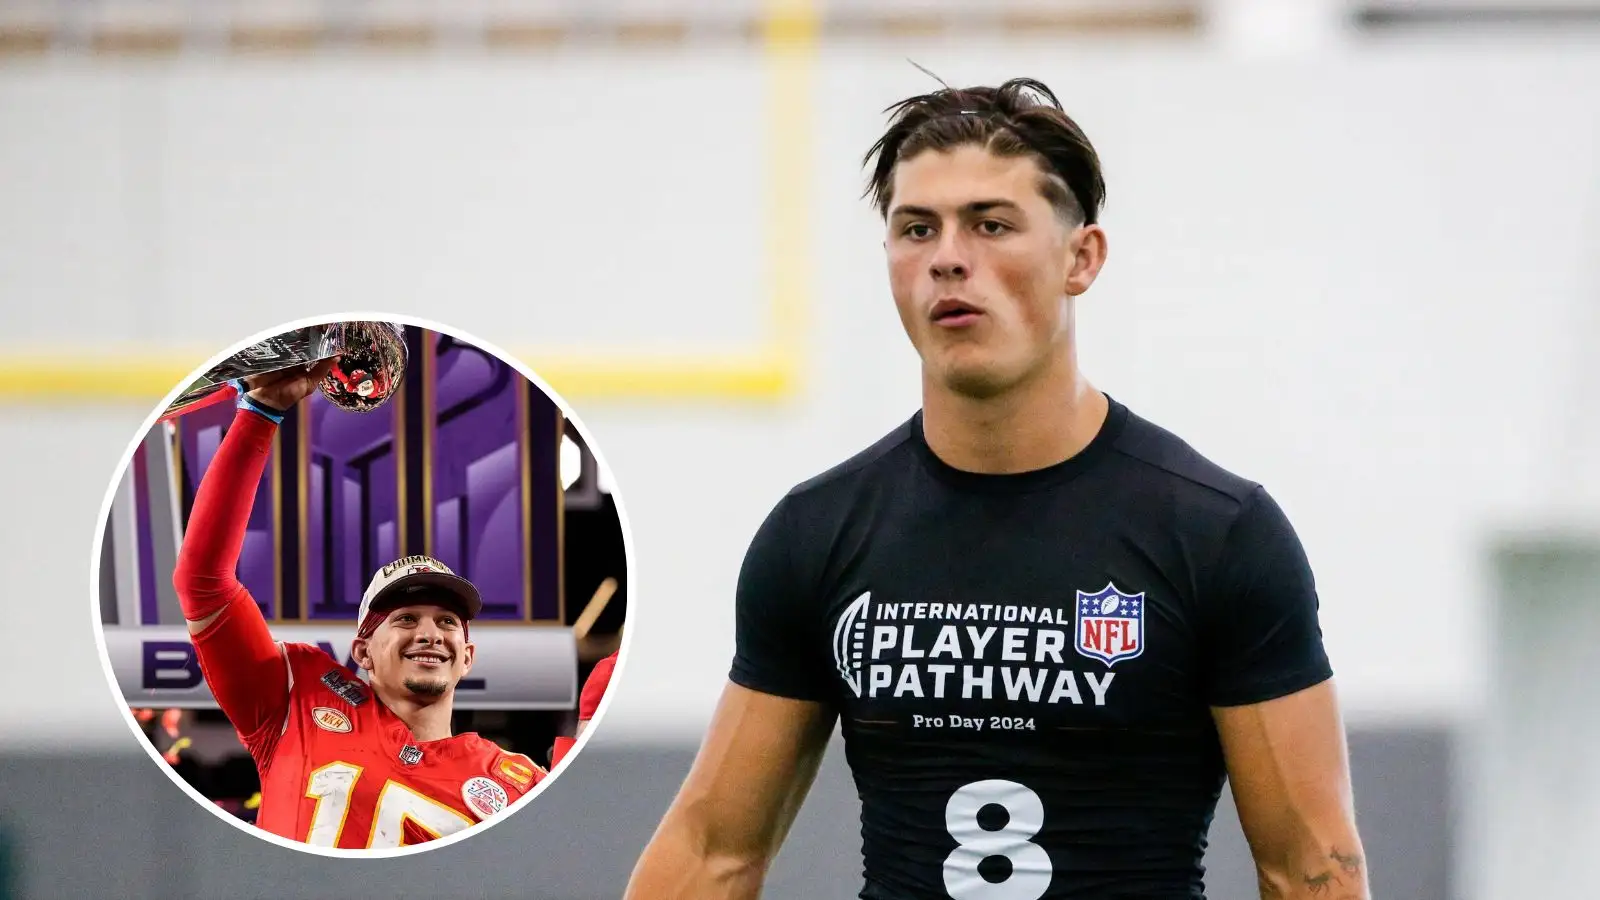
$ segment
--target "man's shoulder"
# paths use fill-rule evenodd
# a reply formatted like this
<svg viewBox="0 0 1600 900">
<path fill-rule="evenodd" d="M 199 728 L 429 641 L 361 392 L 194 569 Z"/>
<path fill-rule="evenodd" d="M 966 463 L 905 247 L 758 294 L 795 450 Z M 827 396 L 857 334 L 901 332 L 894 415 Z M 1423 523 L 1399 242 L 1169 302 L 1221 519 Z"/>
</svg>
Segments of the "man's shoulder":
<svg viewBox="0 0 1600 900">
<path fill-rule="evenodd" d="M 471 757 L 488 772 L 490 777 L 516 794 L 524 793 L 548 776 L 548 770 L 538 764 L 530 757 L 524 754 L 506 750 L 494 742 L 475 734 L 466 735 L 473 748 Z"/>
<path fill-rule="evenodd" d="M 827 534 L 866 505 L 870 506 L 893 486 L 894 475 L 905 471 L 905 455 L 913 450 L 912 418 L 845 460 L 792 486 L 770 509 L 757 541 L 793 557 L 796 548 L 811 548 L 827 541 Z"/>
<path fill-rule="evenodd" d="M 296 642 L 281 642 L 290 669 L 291 691 L 304 696 L 322 695 L 324 691 L 352 707 L 363 706 L 371 697 L 371 690 L 359 676 L 316 645 Z"/>
<path fill-rule="evenodd" d="M 1223 505 L 1236 511 L 1260 485 L 1210 459 L 1177 434 L 1129 410 L 1124 427 L 1114 443 L 1119 454 L 1140 464 L 1145 478 L 1152 473 L 1172 483 L 1188 486 L 1192 493 L 1225 500 Z"/>
<path fill-rule="evenodd" d="M 902 454 L 910 451 L 913 443 L 916 417 L 906 420 L 862 450 L 825 470 L 794 485 L 785 496 L 785 502 L 825 503 L 839 490 L 846 490 L 874 477 L 888 466 L 893 466 Z"/>
</svg>

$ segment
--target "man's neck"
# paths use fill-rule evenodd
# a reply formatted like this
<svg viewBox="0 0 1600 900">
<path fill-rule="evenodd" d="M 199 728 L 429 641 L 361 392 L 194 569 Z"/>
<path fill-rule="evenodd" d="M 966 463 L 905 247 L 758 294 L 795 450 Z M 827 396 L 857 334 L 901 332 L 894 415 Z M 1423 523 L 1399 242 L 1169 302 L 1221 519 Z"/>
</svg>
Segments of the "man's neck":
<svg viewBox="0 0 1600 900">
<path fill-rule="evenodd" d="M 1051 367 L 1002 394 L 986 398 L 973 398 L 955 393 L 924 378 L 923 429 L 929 448 L 943 461 L 956 469 L 983 474 L 1010 474 L 1038 470 L 1063 462 L 1085 449 L 1103 427 L 1110 401 L 1080 374 L 1073 354 L 1064 354 Z"/>
<path fill-rule="evenodd" d="M 424 703 L 408 695 L 399 697 L 378 696 L 381 702 L 407 725 L 418 743 L 452 737 L 451 724 L 453 704 L 447 697 L 433 698 Z"/>
</svg>

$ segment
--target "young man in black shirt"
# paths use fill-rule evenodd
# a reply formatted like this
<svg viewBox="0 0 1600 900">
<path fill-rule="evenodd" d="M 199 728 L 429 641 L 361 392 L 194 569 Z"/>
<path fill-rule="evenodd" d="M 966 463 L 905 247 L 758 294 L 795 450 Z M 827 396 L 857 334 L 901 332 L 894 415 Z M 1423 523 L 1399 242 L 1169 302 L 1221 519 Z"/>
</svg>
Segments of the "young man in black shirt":
<svg viewBox="0 0 1600 900">
<path fill-rule="evenodd" d="M 869 154 L 874 199 L 884 217 L 892 293 L 904 326 L 922 360 L 923 409 L 872 447 L 788 492 L 751 542 L 737 588 L 737 649 L 730 680 L 693 770 L 637 866 L 627 897 L 642 900 L 754 899 L 838 721 L 860 796 L 865 899 L 1202 898 L 1205 840 L 1225 777 L 1230 780 L 1265 898 L 1368 900 L 1367 876 L 1354 819 L 1343 730 L 1322 640 L 1312 571 L 1291 524 L 1263 487 L 1229 473 L 1089 384 L 1077 365 L 1073 309 L 1106 260 L 1106 235 L 1096 220 L 1105 191 L 1095 150 L 1044 85 L 1020 78 L 996 88 L 948 89 L 898 103 L 891 127 Z"/>
</svg>

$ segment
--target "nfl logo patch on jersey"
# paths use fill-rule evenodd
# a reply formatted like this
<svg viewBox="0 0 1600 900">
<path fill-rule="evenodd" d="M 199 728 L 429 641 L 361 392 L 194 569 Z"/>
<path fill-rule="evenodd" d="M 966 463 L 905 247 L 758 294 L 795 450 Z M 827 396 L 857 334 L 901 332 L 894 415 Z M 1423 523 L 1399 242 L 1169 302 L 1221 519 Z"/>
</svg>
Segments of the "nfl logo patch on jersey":
<svg viewBox="0 0 1600 900">
<path fill-rule="evenodd" d="M 508 796 L 503 787 L 487 777 L 477 776 L 465 782 L 462 789 L 462 797 L 468 808 L 480 819 L 486 819 L 504 809 L 508 802 Z"/>
<path fill-rule="evenodd" d="M 398 757 L 404 765 L 411 766 L 419 764 L 423 757 L 423 752 L 420 747 L 410 744 L 403 746 L 399 752 Z"/>
<path fill-rule="evenodd" d="M 343 712 L 327 707 L 317 707 L 312 710 L 312 717 L 316 725 L 323 730 L 336 733 L 348 733 L 352 731 L 353 727 L 351 720 Z"/>
<path fill-rule="evenodd" d="M 1094 593 L 1077 591 L 1075 642 L 1077 651 L 1084 656 L 1104 662 L 1108 667 L 1120 660 L 1140 656 L 1144 648 L 1144 593 L 1125 594 L 1109 583 L 1104 589 Z"/>
</svg>

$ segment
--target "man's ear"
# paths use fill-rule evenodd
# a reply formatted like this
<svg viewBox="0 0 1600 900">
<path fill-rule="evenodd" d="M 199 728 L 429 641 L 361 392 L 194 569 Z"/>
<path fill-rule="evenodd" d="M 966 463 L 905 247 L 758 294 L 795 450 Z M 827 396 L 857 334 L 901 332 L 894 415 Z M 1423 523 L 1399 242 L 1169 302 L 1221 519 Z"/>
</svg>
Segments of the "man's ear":
<svg viewBox="0 0 1600 900">
<path fill-rule="evenodd" d="M 368 672 L 372 671 L 372 657 L 367 639 L 359 638 L 352 643 L 352 659 L 359 668 Z"/>
<path fill-rule="evenodd" d="M 1081 226 L 1069 244 L 1069 251 L 1072 257 L 1069 263 L 1066 283 L 1064 287 L 1065 293 L 1074 297 L 1084 294 L 1094 282 L 1106 261 L 1108 249 L 1105 231 L 1099 224 Z"/>
</svg>

